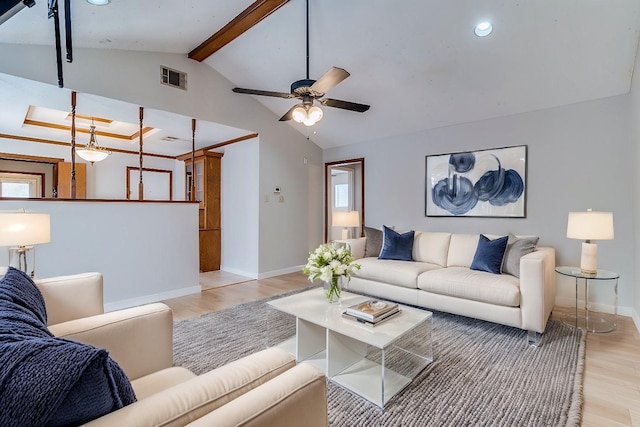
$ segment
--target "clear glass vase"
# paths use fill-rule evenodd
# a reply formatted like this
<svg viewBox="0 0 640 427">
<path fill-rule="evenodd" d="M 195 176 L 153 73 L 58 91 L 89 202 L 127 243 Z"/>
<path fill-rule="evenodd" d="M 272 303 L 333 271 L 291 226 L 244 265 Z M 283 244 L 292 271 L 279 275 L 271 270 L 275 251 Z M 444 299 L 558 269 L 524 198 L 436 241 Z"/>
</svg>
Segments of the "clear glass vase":
<svg viewBox="0 0 640 427">
<path fill-rule="evenodd" d="M 324 281 L 324 293 L 327 300 L 330 304 L 338 304 L 341 302 L 342 294 L 342 276 L 334 276 L 331 282 Z"/>
</svg>

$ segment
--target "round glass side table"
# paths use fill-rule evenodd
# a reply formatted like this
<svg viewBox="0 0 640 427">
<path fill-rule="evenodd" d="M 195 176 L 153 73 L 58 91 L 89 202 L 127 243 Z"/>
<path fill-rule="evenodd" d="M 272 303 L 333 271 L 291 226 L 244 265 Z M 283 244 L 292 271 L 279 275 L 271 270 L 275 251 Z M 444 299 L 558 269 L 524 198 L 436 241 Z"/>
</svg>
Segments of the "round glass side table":
<svg viewBox="0 0 640 427">
<path fill-rule="evenodd" d="M 619 274 L 612 271 L 602 270 L 598 269 L 594 274 L 583 273 L 579 267 L 560 266 L 555 268 L 556 272 L 563 275 L 573 277 L 575 281 L 576 302 L 575 309 L 575 314 L 563 316 L 562 320 L 566 323 L 573 326 L 583 328 L 590 332 L 602 333 L 614 331 L 617 326 L 617 308 L 618 286 Z M 610 282 L 613 286 L 613 294 L 610 302 L 613 304 L 607 305 L 612 312 L 608 313 L 592 310 L 593 304 L 589 299 L 591 285 L 600 287 L 605 285 Z M 579 315 L 579 285 L 582 280 L 584 288 L 584 315 Z"/>
</svg>

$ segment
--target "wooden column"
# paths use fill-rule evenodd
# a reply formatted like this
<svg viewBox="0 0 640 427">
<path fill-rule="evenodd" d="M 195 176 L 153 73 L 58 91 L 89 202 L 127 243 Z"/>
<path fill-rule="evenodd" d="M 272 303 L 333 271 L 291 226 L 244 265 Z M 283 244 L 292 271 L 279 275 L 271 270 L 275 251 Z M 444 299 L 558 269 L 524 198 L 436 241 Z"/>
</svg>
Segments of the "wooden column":
<svg viewBox="0 0 640 427">
<path fill-rule="evenodd" d="M 195 202 L 196 198 L 195 191 L 196 193 L 196 185 L 195 178 L 196 180 L 195 165 L 195 137 L 196 123 L 196 119 L 192 119 L 192 141 L 191 164 L 192 169 L 191 190 L 191 195 L 190 200 Z"/>
<path fill-rule="evenodd" d="M 72 118 L 71 127 L 71 198 L 76 200 L 76 181 L 75 152 L 76 143 L 75 138 L 76 130 L 75 126 L 76 110 L 76 92 L 72 90 L 71 97 L 71 102 L 72 110 L 71 114 Z"/>
<path fill-rule="evenodd" d="M 144 189 L 143 180 L 143 124 L 144 108 L 140 106 L 139 111 L 139 184 L 138 186 L 139 200 L 143 201 L 143 193 Z"/>
</svg>

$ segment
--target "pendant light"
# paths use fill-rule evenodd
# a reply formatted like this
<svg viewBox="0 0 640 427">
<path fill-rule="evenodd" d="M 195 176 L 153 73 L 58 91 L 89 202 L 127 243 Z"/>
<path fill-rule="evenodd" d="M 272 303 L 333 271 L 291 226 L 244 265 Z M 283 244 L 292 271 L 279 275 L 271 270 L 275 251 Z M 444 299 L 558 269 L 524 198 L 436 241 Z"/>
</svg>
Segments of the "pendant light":
<svg viewBox="0 0 640 427">
<path fill-rule="evenodd" d="M 93 117 L 92 122 L 89 129 L 90 139 L 87 145 L 83 148 L 76 148 L 76 153 L 83 159 L 90 162 L 92 164 L 103 160 L 111 153 L 98 145 L 95 134 L 95 127 Z"/>
</svg>

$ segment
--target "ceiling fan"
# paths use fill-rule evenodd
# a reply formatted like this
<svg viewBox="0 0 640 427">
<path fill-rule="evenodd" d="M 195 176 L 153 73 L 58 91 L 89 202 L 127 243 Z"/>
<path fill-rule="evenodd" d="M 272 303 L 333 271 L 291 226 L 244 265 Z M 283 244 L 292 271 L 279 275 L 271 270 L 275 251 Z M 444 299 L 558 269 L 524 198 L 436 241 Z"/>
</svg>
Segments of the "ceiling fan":
<svg viewBox="0 0 640 427">
<path fill-rule="evenodd" d="M 240 88 L 232 88 L 233 92 L 237 93 L 284 98 L 294 98 L 301 99 L 301 103 L 295 105 L 278 120 L 282 121 L 293 120 L 299 123 L 303 123 L 307 126 L 311 126 L 318 122 L 323 116 L 323 110 L 314 104 L 314 100 L 325 106 L 360 112 L 366 112 L 371 106 L 363 104 L 323 97 L 331 89 L 351 75 L 345 69 L 333 67 L 317 80 L 309 79 L 309 0 L 306 0 L 306 78 L 292 83 L 289 93 Z"/>
</svg>

